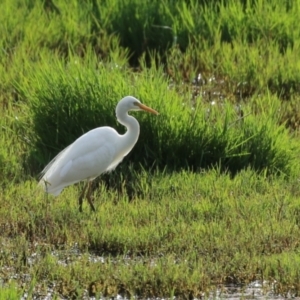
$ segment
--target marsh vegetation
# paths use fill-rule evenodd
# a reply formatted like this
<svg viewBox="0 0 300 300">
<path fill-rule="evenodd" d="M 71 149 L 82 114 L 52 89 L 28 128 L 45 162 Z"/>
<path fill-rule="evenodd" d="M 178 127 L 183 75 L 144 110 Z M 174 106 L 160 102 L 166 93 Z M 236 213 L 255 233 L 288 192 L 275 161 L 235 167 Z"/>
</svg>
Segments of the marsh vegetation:
<svg viewBox="0 0 300 300">
<path fill-rule="evenodd" d="M 62 1 L 5 0 L 0 3 L 2 29 L 0 33 L 0 248 L 0 286 L 2 299 L 20 299 L 25 293 L 28 298 L 45 297 L 50 289 L 52 298 L 114 297 L 118 294 L 128 297 L 177 297 L 181 299 L 201 298 L 223 284 L 247 284 L 255 281 L 263 282 L 274 295 L 298 296 L 300 291 L 300 231 L 299 142 L 300 101 L 300 51 L 299 1 L 269 0 L 238 1 L 172 0 L 158 1 L 120 0 Z M 161 113 L 158 117 L 133 113 L 141 124 L 140 138 L 134 149 L 114 172 L 100 177 L 93 183 L 96 213 L 91 213 L 85 202 L 83 213 L 78 213 L 78 196 L 82 183 L 69 187 L 57 198 L 47 196 L 37 188 L 38 174 L 55 155 L 82 134 L 95 127 L 109 125 L 124 133 L 124 128 L 116 122 L 114 110 L 116 103 L 126 95 L 133 95 Z"/>
</svg>

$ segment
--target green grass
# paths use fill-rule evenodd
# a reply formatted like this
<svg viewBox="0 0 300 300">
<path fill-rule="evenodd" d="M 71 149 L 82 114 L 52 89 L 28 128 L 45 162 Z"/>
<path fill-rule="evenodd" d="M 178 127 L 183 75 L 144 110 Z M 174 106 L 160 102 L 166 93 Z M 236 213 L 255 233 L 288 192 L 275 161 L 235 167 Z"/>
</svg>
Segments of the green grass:
<svg viewBox="0 0 300 300">
<path fill-rule="evenodd" d="M 113 296 L 117 294 L 146 297 L 177 297 L 183 300 L 206 295 L 220 284 L 247 284 L 255 280 L 266 280 L 276 294 L 298 296 L 300 291 L 299 280 L 299 160 L 300 154 L 299 129 L 300 111 L 299 107 L 300 41 L 298 1 L 183 1 L 92 0 L 83 2 L 58 0 L 39 2 L 28 0 L 5 1 L 0 4 L 2 29 L 0 33 L 0 250 L 1 298 L 17 299 L 26 292 L 29 298 L 50 292 L 56 297 Z M 96 213 L 92 214 L 85 202 L 83 213 L 79 213 L 77 199 L 82 183 L 68 188 L 58 198 L 48 197 L 37 187 L 38 174 L 56 154 L 82 134 L 95 127 L 109 125 L 122 133 L 125 129 L 116 122 L 114 108 L 124 95 L 133 95 L 160 112 L 155 116 L 144 113 L 132 113 L 141 123 L 140 138 L 133 150 L 113 173 L 104 175 L 95 181 L 94 190 Z"/>
<path fill-rule="evenodd" d="M 113 190 L 106 190 L 103 185 L 95 191 L 97 213 L 91 214 L 86 203 L 82 214 L 78 213 L 77 204 L 78 187 L 70 187 L 57 199 L 50 197 L 46 200 L 43 192 L 36 189 L 35 182 L 29 181 L 19 185 L 14 189 L 2 191 L 0 217 L 6 222 L 1 224 L 1 236 L 6 246 L 2 252 L 2 264 L 10 267 L 12 273 L 28 274 L 37 289 L 45 289 L 48 284 L 56 283 L 55 292 L 69 295 L 75 291 L 81 298 L 84 289 L 94 285 L 93 292 L 102 293 L 112 296 L 118 293 L 147 296 L 169 296 L 174 295 L 185 297 L 189 294 L 196 296 L 211 289 L 218 283 L 247 283 L 254 279 L 275 280 L 279 281 L 278 292 L 285 294 L 292 286 L 298 291 L 299 269 L 295 258 L 299 250 L 299 186 L 297 181 L 286 182 L 283 178 L 267 178 L 249 170 L 242 172 L 233 179 L 229 175 L 221 174 L 217 169 L 200 174 L 194 174 L 187 172 L 168 174 L 157 173 L 152 176 L 145 172 L 141 174 L 135 185 L 144 185 L 144 196 L 135 195 L 130 202 L 126 194 L 118 194 Z M 91 260 L 96 255 L 104 256 L 104 262 Z M 29 288 L 31 282 L 25 282 L 25 287 Z"/>
<path fill-rule="evenodd" d="M 1 287 L 1 292 L 0 299 L 6 300 L 11 300 L 20 299 L 22 297 L 22 293 L 20 292 L 15 284 L 10 284 L 6 287 Z"/>
<path fill-rule="evenodd" d="M 145 114 L 136 114 L 141 124 L 141 136 L 135 148 L 135 156 L 130 160 L 138 166 L 141 162 L 146 168 L 155 165 L 163 169 L 167 167 L 173 170 L 183 168 L 197 170 L 218 165 L 234 173 L 248 166 L 260 171 L 268 167 L 268 172 L 273 173 L 281 172 L 288 176 L 292 174 L 299 154 L 295 145 L 284 126 L 279 126 L 281 118 L 280 109 L 280 102 L 276 96 L 266 94 L 262 97 L 256 97 L 241 106 L 245 118 L 240 117 L 238 110 L 229 100 L 213 105 L 198 97 L 191 102 L 188 92 L 184 97 L 168 88 L 171 84 L 160 67 L 153 66 L 133 74 L 128 67 L 112 67 L 110 63 L 103 65 L 91 53 L 83 59 L 73 56 L 65 62 L 54 56 L 51 64 L 44 58 L 38 63 L 25 65 L 25 73 L 15 85 L 23 103 L 24 118 L 18 122 L 23 136 L 27 136 L 29 141 L 29 160 L 27 165 L 32 167 L 30 171 L 37 172 L 35 167 L 43 165 L 83 133 L 98 126 L 108 125 L 116 127 L 122 132 L 122 126 L 117 125 L 114 111 L 117 100 L 128 94 L 133 94 L 144 102 L 161 112 L 159 117 Z"/>
</svg>

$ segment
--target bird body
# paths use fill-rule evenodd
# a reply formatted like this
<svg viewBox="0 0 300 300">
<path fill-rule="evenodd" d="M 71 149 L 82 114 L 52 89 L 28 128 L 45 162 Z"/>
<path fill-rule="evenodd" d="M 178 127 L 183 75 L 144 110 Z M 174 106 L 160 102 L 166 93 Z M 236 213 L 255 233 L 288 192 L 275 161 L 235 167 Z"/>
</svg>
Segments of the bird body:
<svg viewBox="0 0 300 300">
<path fill-rule="evenodd" d="M 47 187 L 47 192 L 56 196 L 59 195 L 63 188 L 83 180 L 91 180 L 95 178 L 100 174 L 109 171 L 113 169 L 113 167 L 109 168 L 112 164 L 116 166 L 123 158 L 116 160 L 121 157 L 116 155 L 116 150 L 118 147 L 117 139 L 114 138 L 119 135 L 116 131 L 108 127 L 103 127 L 101 128 L 97 128 L 90 131 L 80 137 L 56 157 L 53 162 L 50 162 L 50 166 L 46 173 L 45 180 L 50 183 Z"/>
<path fill-rule="evenodd" d="M 65 187 L 84 180 L 91 181 L 103 173 L 111 171 L 115 168 L 132 149 L 138 140 L 140 129 L 138 121 L 133 117 L 127 114 L 129 110 L 144 110 L 158 115 L 156 111 L 140 103 L 139 100 L 131 96 L 127 96 L 120 101 L 116 108 L 116 113 L 118 121 L 128 128 L 124 135 L 120 135 L 115 129 L 106 126 L 93 129 L 89 131 L 80 137 L 74 142 L 62 151 L 46 166 L 42 172 L 42 177 L 39 185 L 43 185 L 46 192 L 58 196 Z"/>
</svg>

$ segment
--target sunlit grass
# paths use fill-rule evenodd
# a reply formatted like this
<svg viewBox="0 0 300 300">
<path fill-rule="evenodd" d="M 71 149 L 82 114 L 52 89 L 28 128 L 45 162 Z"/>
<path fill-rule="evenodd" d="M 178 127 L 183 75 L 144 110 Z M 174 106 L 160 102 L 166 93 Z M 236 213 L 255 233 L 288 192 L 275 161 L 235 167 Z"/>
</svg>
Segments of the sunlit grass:
<svg viewBox="0 0 300 300">
<path fill-rule="evenodd" d="M 215 283 L 237 282 L 249 282 L 254 279 L 279 280 L 282 287 L 277 292 L 285 292 L 288 286 L 298 283 L 297 267 L 287 253 L 298 253 L 300 231 L 298 226 L 299 210 L 298 198 L 300 193 L 297 181 L 286 182 L 284 179 L 259 176 L 250 170 L 242 172 L 233 179 L 227 175 L 214 170 L 201 174 L 185 172 L 164 175 L 142 173 L 135 183 L 140 185 L 149 175 L 147 191 L 143 196 L 134 196 L 130 201 L 125 194 L 119 194 L 113 190 L 106 190 L 103 185 L 95 191 L 96 214 L 90 213 L 87 203 L 82 214 L 78 213 L 77 200 L 79 191 L 77 186 L 67 188 L 59 198 L 46 197 L 41 190 L 36 189 L 35 182 L 29 181 L 18 186 L 12 185 L 1 193 L 1 202 L 0 219 L 6 222 L 1 224 L 3 243 L 8 246 L 3 251 L 3 264 L 30 275 L 39 284 L 45 280 L 49 283 L 54 281 L 58 283 L 55 292 L 61 292 L 61 284 L 65 285 L 64 293 L 71 293 L 74 289 L 81 295 L 90 285 L 94 285 L 94 292 L 115 295 L 119 293 L 134 295 L 157 296 L 185 295 L 190 292 L 194 297 L 212 288 Z M 104 256 L 94 262 L 91 253 Z M 277 271 L 276 262 L 281 261 L 281 256 L 284 260 Z M 11 248 L 15 248 L 13 258 L 11 253 Z M 78 250 L 70 250 L 77 244 Z"/>
<path fill-rule="evenodd" d="M 298 2 L 274 1 L 136 1 L 45 1 L 5 0 L 0 3 L 2 29 L 0 35 L 0 246 L 1 299 L 18 299 L 26 292 L 27 297 L 46 296 L 49 291 L 55 297 L 114 296 L 119 293 L 125 296 L 199 298 L 223 283 L 246 284 L 255 280 L 262 280 L 277 293 L 285 296 L 299 294 L 299 195 L 299 111 L 299 49 L 300 41 Z M 120 98 L 131 94 L 160 112 L 160 116 L 132 113 L 141 123 L 140 138 L 133 150 L 113 173 L 103 175 L 94 185 L 96 213 L 91 213 L 85 201 L 83 213 L 78 212 L 78 196 L 83 183 L 66 188 L 59 197 L 46 196 L 37 186 L 38 174 L 51 158 L 83 133 L 98 126 L 109 125 L 122 133 L 125 129 L 116 122 L 114 109 Z"/>
<path fill-rule="evenodd" d="M 276 93 L 288 97 L 295 92 L 299 94 L 299 66 L 297 55 L 299 51 L 300 33 L 298 26 L 299 5 L 295 2 L 288 4 L 284 1 L 231 1 L 209 3 L 205 1 L 169 1 L 162 2 L 156 1 L 102 1 L 82 2 L 75 0 L 67 2 L 59 1 L 44 4 L 31 1 L 6 1 L 2 3 L 4 29 L 0 36 L 0 41 L 3 50 L 0 54 L 0 59 L 4 65 L 10 65 L 13 57 L 22 49 L 29 59 L 37 60 L 39 52 L 43 49 L 54 51 L 64 57 L 72 51 L 83 57 L 91 46 L 99 57 L 104 58 L 111 56 L 111 51 L 118 43 L 119 53 L 126 56 L 130 53 L 130 60 L 134 66 L 138 65 L 138 59 L 150 50 L 160 54 L 168 64 L 170 75 L 177 79 L 182 78 L 190 81 L 200 73 L 225 77 L 230 85 L 226 92 L 231 93 L 238 89 L 237 85 L 242 83 L 247 94 L 259 91 L 267 86 Z M 175 58 L 167 50 L 173 52 L 174 48 L 180 49 L 179 56 Z M 182 75 L 178 78 L 178 71 Z"/>
<path fill-rule="evenodd" d="M 1 299 L 12 299 L 10 300 L 20 299 L 22 297 L 22 293 L 14 283 L 12 284 L 8 284 L 10 285 L 3 287 L 2 285 L 1 290 L 0 300 Z"/>
<path fill-rule="evenodd" d="M 56 154 L 82 134 L 96 127 L 107 125 L 115 127 L 120 133 L 124 132 L 123 126 L 117 124 L 114 110 L 118 101 L 126 95 L 134 95 L 143 102 L 159 111 L 160 115 L 156 117 L 144 113 L 134 114 L 141 123 L 141 134 L 130 160 L 137 167 L 141 164 L 147 168 L 156 166 L 162 169 L 168 168 L 173 170 L 183 168 L 191 169 L 196 171 L 218 165 L 234 174 L 244 168 L 249 166 L 260 172 L 267 167 L 268 173 L 282 173 L 288 176 L 296 172 L 296 161 L 299 155 L 296 144 L 283 125 L 279 125 L 281 120 L 280 103 L 278 97 L 270 94 L 254 97 L 239 108 L 232 105 L 230 99 L 224 99 L 222 103 L 208 103 L 201 97 L 197 97 L 192 100 L 188 92 L 182 95 L 170 88 L 171 83 L 160 67 L 154 65 L 135 74 L 124 64 L 115 64 L 114 60 L 104 64 L 91 52 L 84 59 L 74 56 L 65 61 L 53 56 L 51 65 L 46 55 L 40 62 L 26 65 L 24 73 L 15 85 L 22 104 L 21 108 L 24 116 L 19 122 L 21 134 L 29 138 L 27 165 L 30 172 L 37 172 L 36 166 L 42 167 Z"/>
</svg>

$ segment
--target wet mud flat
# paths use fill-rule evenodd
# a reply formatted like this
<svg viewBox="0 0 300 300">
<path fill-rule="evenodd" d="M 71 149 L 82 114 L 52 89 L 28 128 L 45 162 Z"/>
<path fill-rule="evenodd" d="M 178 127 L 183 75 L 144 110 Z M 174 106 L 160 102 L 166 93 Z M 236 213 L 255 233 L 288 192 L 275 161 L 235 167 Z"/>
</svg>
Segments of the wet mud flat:
<svg viewBox="0 0 300 300">
<path fill-rule="evenodd" d="M 19 285 L 24 287 L 24 292 L 21 300 L 32 299 L 40 300 L 61 299 L 77 299 L 78 295 L 76 291 L 72 291 L 60 281 L 60 282 L 54 280 L 48 279 L 46 273 L 43 282 L 36 282 L 30 273 L 23 272 L 19 272 L 17 268 L 2 265 L 0 269 L 1 274 L 0 285 L 5 288 L 6 283 L 12 281 L 16 281 Z M 212 286 L 208 293 L 204 293 L 198 297 L 189 297 L 189 299 L 199 299 L 218 300 L 225 299 L 229 300 L 246 299 L 266 299 L 271 300 L 296 299 L 300 298 L 290 292 L 285 295 L 280 295 L 276 294 L 277 284 L 276 280 L 272 282 L 268 281 L 255 280 L 247 284 L 223 284 Z M 150 258 L 124 256 L 116 258 L 100 255 L 96 253 L 83 253 L 76 245 L 68 250 L 56 250 L 49 252 L 58 265 L 66 267 L 80 260 L 84 257 L 91 264 L 98 264 L 100 269 L 102 264 L 108 263 L 130 265 L 143 262 L 155 266 L 156 264 L 156 258 Z M 182 297 L 141 297 L 138 295 L 133 296 L 118 293 L 108 296 L 103 296 L 100 291 L 95 294 L 95 287 L 97 283 L 93 282 L 86 288 L 82 287 L 82 291 L 80 298 L 86 300 L 106 300 L 110 299 L 121 300 L 133 299 L 161 300 L 182 299 Z M 24 258 L 24 264 L 29 268 L 37 266 L 41 259 L 43 254 L 35 252 Z M 18 259 L 16 254 L 12 250 L 10 259 L 13 261 Z M 108 292 L 107 290 L 103 294 Z"/>
</svg>

